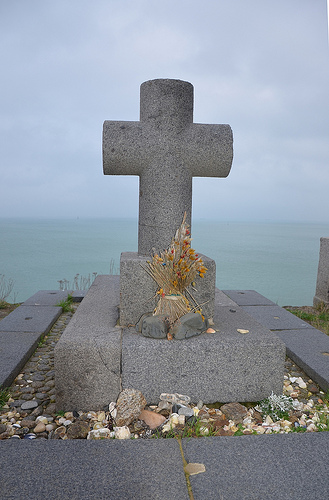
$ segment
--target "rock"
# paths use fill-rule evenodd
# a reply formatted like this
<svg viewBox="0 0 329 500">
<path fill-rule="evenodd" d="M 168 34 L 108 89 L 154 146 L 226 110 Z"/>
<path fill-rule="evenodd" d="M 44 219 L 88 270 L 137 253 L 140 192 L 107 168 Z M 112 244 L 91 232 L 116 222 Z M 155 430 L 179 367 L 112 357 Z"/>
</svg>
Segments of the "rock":
<svg viewBox="0 0 329 500">
<path fill-rule="evenodd" d="M 30 400 L 32 401 L 27 401 L 23 403 L 22 402 L 21 409 L 23 410 L 27 410 L 34 409 L 38 407 L 38 402 L 34 400 Z"/>
<path fill-rule="evenodd" d="M 239 403 L 227 403 L 229 404 L 225 404 L 220 408 L 222 412 L 226 416 L 228 420 L 233 420 L 235 424 L 236 423 L 241 423 L 247 414 L 247 408 Z"/>
<path fill-rule="evenodd" d="M 147 402 L 145 398 L 141 392 L 134 389 L 124 389 L 120 394 L 117 401 L 117 415 L 115 421 L 117 427 L 128 425 L 138 418 L 139 415 L 144 408 Z"/>
<path fill-rule="evenodd" d="M 148 337 L 159 339 L 163 339 L 167 337 L 167 328 L 165 322 L 161 316 L 145 316 L 142 322 L 141 332 L 143 336 Z"/>
<path fill-rule="evenodd" d="M 150 429 L 154 430 L 165 422 L 166 418 L 162 415 L 153 411 L 146 410 L 142 410 L 142 411 L 139 416 L 139 419 L 143 421 L 148 425 Z"/>
<path fill-rule="evenodd" d="M 200 335 L 204 331 L 208 328 L 205 321 L 203 321 L 201 314 L 191 312 L 186 314 L 177 320 L 171 329 L 170 332 L 175 339 L 178 340 L 186 339 L 191 337 Z"/>
<path fill-rule="evenodd" d="M 68 427 L 67 431 L 67 435 L 69 439 L 85 439 L 87 436 L 90 429 L 89 425 L 88 423 L 84 421 L 78 420 Z"/>
<path fill-rule="evenodd" d="M 310 384 L 308 387 L 308 389 L 310 392 L 315 394 L 319 392 L 319 390 L 317 386 L 313 384 Z"/>
<path fill-rule="evenodd" d="M 45 431 L 46 429 L 46 427 L 44 423 L 40 422 L 39 422 L 34 429 L 34 433 L 40 433 Z"/>
<path fill-rule="evenodd" d="M 168 401 L 160 401 L 158 405 L 158 409 L 161 410 L 166 410 L 170 411 L 172 408 L 172 404 Z"/>
<path fill-rule="evenodd" d="M 26 427 L 30 429 L 35 427 L 36 423 L 36 422 L 30 419 L 25 419 L 25 418 L 21 420 L 21 425 L 22 427 Z"/>
<path fill-rule="evenodd" d="M 4 424 L 0 424 L 0 434 L 3 434 L 1 433 L 6 432 L 7 428 L 8 427 Z"/>
<path fill-rule="evenodd" d="M 178 404 L 183 405 L 189 404 L 191 399 L 190 398 L 189 396 L 179 394 L 175 393 L 174 394 L 168 393 L 162 393 L 160 396 L 160 400 L 163 401 L 167 401 L 169 402 Z"/>
<path fill-rule="evenodd" d="M 188 463 L 184 468 L 185 473 L 186 473 L 189 475 L 195 475 L 206 471 L 204 464 L 196 463 Z"/>
<path fill-rule="evenodd" d="M 229 425 L 229 423 L 228 419 L 224 417 L 224 415 L 219 416 L 221 417 L 216 418 L 214 422 L 213 421 L 213 425 L 215 428 L 217 430 L 224 427 L 224 426 Z"/>
<path fill-rule="evenodd" d="M 194 416 L 194 412 L 193 408 L 190 408 L 188 407 L 183 406 L 179 408 L 178 413 L 179 415 L 183 415 L 187 417 L 188 418 L 192 416 Z"/>
<path fill-rule="evenodd" d="M 131 435 L 129 428 L 127 426 L 123 426 L 121 427 L 116 427 L 114 431 L 115 433 L 115 438 L 118 439 L 128 439 L 132 436 Z"/>
</svg>

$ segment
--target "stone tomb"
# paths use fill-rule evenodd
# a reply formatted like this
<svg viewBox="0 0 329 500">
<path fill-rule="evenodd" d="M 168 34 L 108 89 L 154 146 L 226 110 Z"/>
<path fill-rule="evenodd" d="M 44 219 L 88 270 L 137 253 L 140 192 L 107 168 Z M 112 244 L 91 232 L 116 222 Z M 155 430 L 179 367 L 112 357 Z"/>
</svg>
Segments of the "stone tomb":
<svg viewBox="0 0 329 500">
<path fill-rule="evenodd" d="M 272 391 L 277 394 L 282 393 L 285 355 L 285 344 L 271 332 L 259 324 L 221 291 L 216 290 L 214 319 L 219 331 L 214 334 L 204 334 L 190 339 L 173 341 L 145 338 L 133 328 L 122 328 L 117 325 L 119 300 L 119 276 L 104 275 L 96 278 L 55 348 L 56 407 L 58 411 L 102 409 L 108 402 L 116 400 L 121 389 L 133 387 L 141 391 L 149 403 L 157 403 L 162 392 L 176 392 L 190 396 L 193 402 L 202 399 L 205 403 L 243 401 L 257 401 L 270 395 Z M 238 333 L 238 329 L 249 330 L 249 333 Z"/>
<path fill-rule="evenodd" d="M 55 349 L 55 367 L 58 410 L 85 410 L 98 409 L 116 399 L 121 389 L 133 387 L 143 392 L 149 403 L 156 403 L 161 392 L 176 392 L 189 395 L 193 401 L 201 399 L 206 402 L 256 401 L 282 391 L 285 354 L 285 346 L 275 335 L 260 325 L 215 287 L 216 273 L 215 262 L 206 256 L 202 256 L 208 270 L 204 278 L 195 280 L 197 292 L 193 294 L 207 316 L 213 319 L 218 330 L 215 334 L 205 334 L 185 340 L 175 340 L 144 338 L 134 327 L 142 315 L 153 310 L 155 304 L 151 301 L 158 287 L 142 267 L 154 252 L 168 247 L 186 212 L 188 224 L 191 218 L 193 176 L 226 177 L 230 171 L 233 155 L 232 131 L 229 125 L 193 124 L 193 85 L 177 80 L 152 80 L 141 84 L 140 122 L 105 122 L 103 134 L 103 166 L 105 175 L 140 175 L 138 252 L 126 252 L 121 255 L 120 277 L 106 276 L 97 277 Z M 238 333 L 239 328 L 249 333 Z"/>
</svg>

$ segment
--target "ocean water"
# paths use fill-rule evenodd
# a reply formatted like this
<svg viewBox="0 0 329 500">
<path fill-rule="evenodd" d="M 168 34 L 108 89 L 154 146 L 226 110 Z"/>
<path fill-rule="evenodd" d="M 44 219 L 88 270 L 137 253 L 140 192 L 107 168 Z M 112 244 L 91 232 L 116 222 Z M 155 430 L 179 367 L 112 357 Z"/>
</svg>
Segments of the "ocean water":
<svg viewBox="0 0 329 500">
<path fill-rule="evenodd" d="M 280 305 L 311 305 L 315 292 L 320 242 L 320 237 L 329 236 L 329 224 L 233 222 L 194 220 L 192 224 L 193 248 L 215 260 L 217 268 L 216 281 L 219 289 L 254 289 Z M 22 302 L 39 290 L 52 290 L 59 289 L 59 280 L 67 280 L 72 283 L 75 276 L 79 275 L 78 279 L 92 277 L 93 273 L 106 274 L 113 271 L 119 272 L 120 252 L 125 251 L 137 251 L 138 222 L 134 219 L 0 219 L 0 274 L 15 282 L 10 299 L 17 302 Z"/>
</svg>

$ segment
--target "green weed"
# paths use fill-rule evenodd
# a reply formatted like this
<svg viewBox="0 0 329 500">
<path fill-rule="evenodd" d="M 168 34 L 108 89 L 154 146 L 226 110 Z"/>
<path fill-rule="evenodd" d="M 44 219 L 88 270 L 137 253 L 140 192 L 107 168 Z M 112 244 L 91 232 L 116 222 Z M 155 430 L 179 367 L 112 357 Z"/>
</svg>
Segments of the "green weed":
<svg viewBox="0 0 329 500">
<path fill-rule="evenodd" d="M 74 312 L 74 308 L 72 307 L 73 299 L 72 295 L 70 293 L 65 301 L 61 301 L 55 306 L 58 306 L 62 308 L 63 313 L 66 312 Z"/>
<path fill-rule="evenodd" d="M 5 389 L 0 389 L 0 409 L 4 408 L 3 407 L 8 401 L 10 397 L 10 393 L 8 388 L 3 388 Z"/>
</svg>

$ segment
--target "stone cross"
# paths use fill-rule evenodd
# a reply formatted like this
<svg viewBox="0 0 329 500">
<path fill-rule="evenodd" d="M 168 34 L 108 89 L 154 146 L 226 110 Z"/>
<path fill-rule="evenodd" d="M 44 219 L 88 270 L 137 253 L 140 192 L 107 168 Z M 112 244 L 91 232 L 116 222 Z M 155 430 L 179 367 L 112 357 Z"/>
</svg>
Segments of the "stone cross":
<svg viewBox="0 0 329 500">
<path fill-rule="evenodd" d="M 175 232 L 180 225 L 185 211 L 187 212 L 187 221 L 190 225 L 192 205 L 192 178 L 196 176 L 203 177 L 225 177 L 229 174 L 233 157 L 233 139 L 231 127 L 226 125 L 193 124 L 193 86 L 188 82 L 177 80 L 157 79 L 144 82 L 140 89 L 140 121 L 105 121 L 103 129 L 103 166 L 104 174 L 113 175 L 136 175 L 140 176 L 139 195 L 139 212 L 138 255 L 151 255 L 154 250 L 159 251 L 168 247 Z"/>
</svg>

